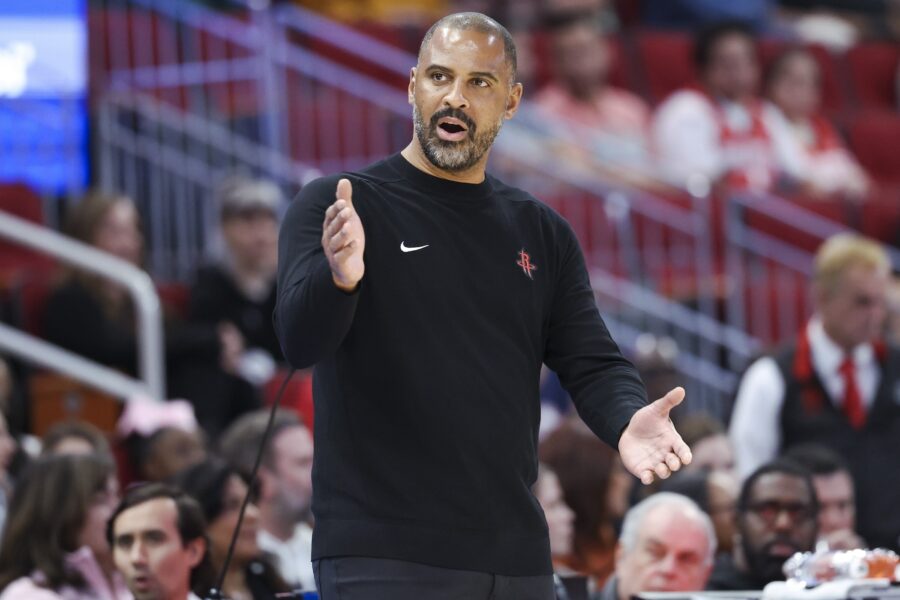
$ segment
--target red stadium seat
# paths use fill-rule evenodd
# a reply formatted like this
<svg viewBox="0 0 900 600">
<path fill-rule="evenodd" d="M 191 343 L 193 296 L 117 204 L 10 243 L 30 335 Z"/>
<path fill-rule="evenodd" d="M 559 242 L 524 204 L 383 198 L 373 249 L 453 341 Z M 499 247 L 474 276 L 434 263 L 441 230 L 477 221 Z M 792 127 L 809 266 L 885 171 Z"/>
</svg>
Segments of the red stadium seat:
<svg viewBox="0 0 900 600">
<path fill-rule="evenodd" d="M 20 245 L 0 239 L 0 287 L 5 287 L 15 278 L 24 273 L 45 273 L 54 266 L 54 261 L 43 254 L 32 251 Z M 41 199 L 34 190 L 24 183 L 0 184 L 0 211 L 5 212 L 39 225 L 43 225 L 43 209 Z"/>
<path fill-rule="evenodd" d="M 855 46 L 847 54 L 850 76 L 857 99 L 862 109 L 895 110 L 897 106 L 896 83 L 898 64 L 900 60 L 900 46 L 888 43 L 872 43 Z"/>
<path fill-rule="evenodd" d="M 882 183 L 893 184 L 900 183 L 900 152 L 898 152 L 898 140 L 900 140 L 900 115 L 880 112 L 872 112 L 861 115 L 851 123 L 849 133 L 851 147 L 860 162 L 870 175 Z"/>
<path fill-rule="evenodd" d="M 671 93 L 677 90 L 697 83 L 697 74 L 691 57 L 692 42 L 689 36 L 680 33 L 645 31 L 637 35 L 637 48 L 646 78 L 651 102 L 658 103 Z"/>
</svg>

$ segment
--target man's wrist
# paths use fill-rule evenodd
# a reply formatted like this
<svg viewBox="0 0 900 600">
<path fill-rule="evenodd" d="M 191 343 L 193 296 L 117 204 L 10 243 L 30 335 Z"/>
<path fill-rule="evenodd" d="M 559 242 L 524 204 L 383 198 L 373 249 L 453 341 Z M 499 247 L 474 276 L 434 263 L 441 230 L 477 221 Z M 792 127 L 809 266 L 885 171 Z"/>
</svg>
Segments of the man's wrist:
<svg viewBox="0 0 900 600">
<path fill-rule="evenodd" d="M 333 273 L 332 275 L 332 279 L 335 286 L 341 291 L 345 293 L 350 294 L 354 292 L 358 289 L 359 285 L 359 281 L 354 282 L 350 284 L 343 282 L 337 278 Z"/>
</svg>

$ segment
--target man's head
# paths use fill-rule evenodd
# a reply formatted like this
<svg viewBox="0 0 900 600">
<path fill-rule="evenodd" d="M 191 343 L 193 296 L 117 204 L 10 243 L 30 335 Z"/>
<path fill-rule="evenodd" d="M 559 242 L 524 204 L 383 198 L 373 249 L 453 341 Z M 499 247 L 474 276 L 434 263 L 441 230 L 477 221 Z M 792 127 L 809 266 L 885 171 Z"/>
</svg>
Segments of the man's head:
<svg viewBox="0 0 900 600">
<path fill-rule="evenodd" d="M 739 549 L 745 560 L 744 567 L 752 577 L 762 584 L 784 579 L 782 568 L 785 561 L 794 553 L 813 550 L 816 541 L 818 505 L 811 476 L 805 469 L 793 462 L 782 459 L 765 464 L 749 476 L 744 483 L 738 499 L 738 511 L 737 522 L 740 539 Z"/>
<path fill-rule="evenodd" d="M 204 460 L 207 455 L 204 436 L 201 430 L 187 431 L 178 427 L 167 426 L 159 429 L 146 438 L 139 438 L 134 441 L 137 469 L 141 477 L 148 481 L 163 481 L 168 479 L 185 469 Z"/>
<path fill-rule="evenodd" d="M 239 268 L 253 272 L 267 273 L 274 270 L 277 251 L 278 212 L 283 200 L 282 192 L 275 183 L 267 180 L 236 177 L 223 182 L 218 191 L 222 234 L 232 259 Z"/>
<path fill-rule="evenodd" d="M 879 243 L 856 234 L 847 233 L 834 235 L 820 247 L 815 257 L 814 272 L 814 295 L 816 307 L 828 336 L 846 351 L 850 351 L 857 345 L 873 341 L 882 334 L 886 313 L 887 290 L 890 274 L 890 261 L 884 249 Z"/>
<path fill-rule="evenodd" d="M 309 431 L 293 413 L 281 411 L 276 416 L 271 435 L 264 449 L 259 477 L 259 495 L 257 503 L 261 510 L 275 509 L 282 518 L 295 522 L 308 521 L 312 494 L 312 480 L 313 442 Z M 268 411 L 259 411 L 241 417 L 223 434 L 220 445 L 223 457 L 241 473 L 247 477 L 252 469 L 256 451 L 260 446 L 268 420 Z"/>
<path fill-rule="evenodd" d="M 791 447 L 785 456 L 805 467 L 812 475 L 819 507 L 818 517 L 819 533 L 822 537 L 836 531 L 846 530 L 853 531 L 855 527 L 855 501 L 854 484 L 849 468 L 840 456 L 826 447 L 816 444 L 805 444 Z"/>
<path fill-rule="evenodd" d="M 626 513 L 616 554 L 616 574 L 619 598 L 625 600 L 643 591 L 691 591 L 704 589 L 712 567 L 716 544 L 716 537 L 710 519 L 693 501 L 682 495 L 661 491 L 640 502 Z"/>
<path fill-rule="evenodd" d="M 208 558 L 206 537 L 204 532 L 206 525 L 201 508 L 195 500 L 176 488 L 161 483 L 152 483 L 133 488 L 127 492 L 108 523 L 107 536 L 113 549 L 113 557 L 117 568 L 123 575 L 136 600 L 185 600 L 190 589 L 210 585 L 211 566 Z"/>
<path fill-rule="evenodd" d="M 696 39 L 694 51 L 694 59 L 701 81 L 712 95 L 734 101 L 745 101 L 757 94 L 760 72 L 755 39 L 751 29 L 743 22 L 730 21 L 715 24 L 701 31 Z"/>
<path fill-rule="evenodd" d="M 574 14 L 553 17 L 548 24 L 551 34 L 551 46 L 553 54 L 554 77 L 575 97 L 589 101 L 593 94 L 605 86 L 613 58 L 611 50 L 596 19 L 586 15 Z"/>
<path fill-rule="evenodd" d="M 517 110 L 522 93 L 522 85 L 516 82 L 516 49 L 511 35 L 502 25 L 481 13 L 456 13 L 440 19 L 426 33 L 421 44 L 417 64 L 411 71 L 407 98 L 414 109 L 415 143 L 432 166 L 441 171 L 457 174 L 476 168 L 483 169 L 491 146 L 504 120 L 512 117 Z"/>
</svg>

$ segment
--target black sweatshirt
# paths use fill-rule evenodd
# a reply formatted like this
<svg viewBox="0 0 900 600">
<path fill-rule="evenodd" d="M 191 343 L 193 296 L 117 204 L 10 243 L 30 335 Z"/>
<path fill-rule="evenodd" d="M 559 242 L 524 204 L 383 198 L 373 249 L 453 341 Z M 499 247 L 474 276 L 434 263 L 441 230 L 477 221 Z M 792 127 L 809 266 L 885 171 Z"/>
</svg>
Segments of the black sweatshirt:
<svg viewBox="0 0 900 600">
<path fill-rule="evenodd" d="M 335 556 L 382 557 L 513 576 L 551 574 L 548 534 L 542 511 L 529 489 L 536 479 L 539 414 L 539 374 L 542 361 L 557 372 L 588 426 L 612 447 L 635 411 L 646 404 L 646 392 L 634 368 L 620 353 L 599 316 L 580 249 L 568 224 L 556 213 L 526 193 L 489 176 L 480 184 L 459 183 L 425 174 L 398 154 L 347 176 L 353 184 L 353 202 L 365 230 L 365 274 L 354 294 L 336 288 L 321 246 L 324 211 L 334 200 L 339 175 L 322 178 L 306 185 L 288 209 L 280 234 L 276 327 L 287 360 L 297 368 L 314 365 L 315 426 L 313 559 Z"/>
</svg>

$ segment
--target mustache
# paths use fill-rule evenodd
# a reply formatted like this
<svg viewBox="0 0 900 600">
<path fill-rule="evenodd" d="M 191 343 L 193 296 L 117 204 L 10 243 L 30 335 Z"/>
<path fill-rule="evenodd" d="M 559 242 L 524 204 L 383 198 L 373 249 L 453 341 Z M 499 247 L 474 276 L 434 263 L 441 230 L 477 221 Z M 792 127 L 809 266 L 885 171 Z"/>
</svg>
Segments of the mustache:
<svg viewBox="0 0 900 600">
<path fill-rule="evenodd" d="M 787 537 L 781 537 L 779 536 L 765 544 L 762 549 L 764 554 L 768 555 L 773 547 L 780 544 L 789 546 L 795 549 L 798 549 L 798 544 L 793 540 Z"/>
<path fill-rule="evenodd" d="M 475 122 L 465 114 L 462 110 L 448 107 L 435 112 L 430 119 L 430 125 L 432 129 L 435 129 L 439 120 L 446 117 L 450 118 L 454 118 L 464 123 L 471 134 L 475 132 L 476 126 Z"/>
</svg>

